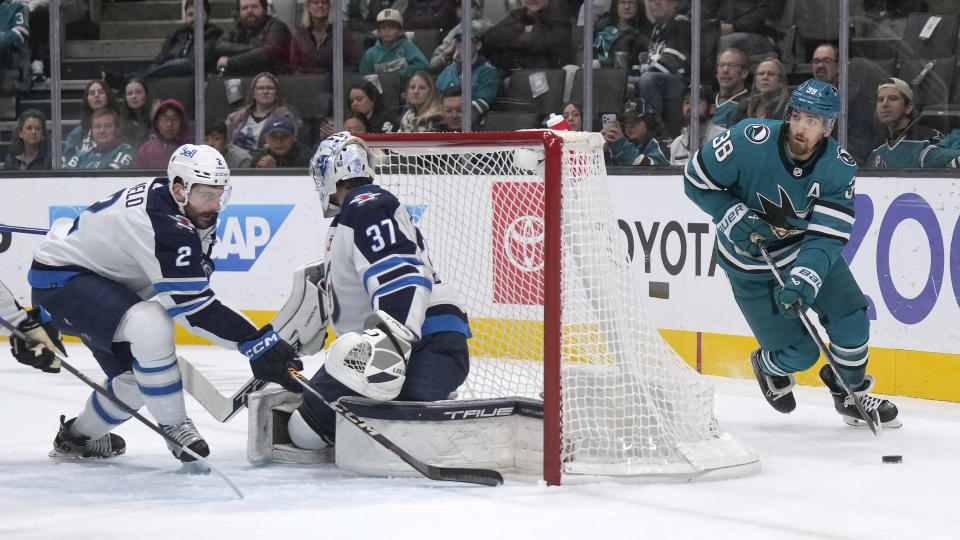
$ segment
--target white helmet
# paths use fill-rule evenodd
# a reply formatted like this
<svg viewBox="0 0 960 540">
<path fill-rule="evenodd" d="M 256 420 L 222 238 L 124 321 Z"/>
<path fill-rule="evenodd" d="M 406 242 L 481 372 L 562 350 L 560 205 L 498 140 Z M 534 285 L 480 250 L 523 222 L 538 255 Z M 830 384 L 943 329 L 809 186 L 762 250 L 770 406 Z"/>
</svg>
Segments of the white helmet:
<svg viewBox="0 0 960 540">
<path fill-rule="evenodd" d="M 332 217 L 338 214 L 340 210 L 339 204 L 331 199 L 337 190 L 337 183 L 342 180 L 357 178 L 374 178 L 373 164 L 376 158 L 363 140 L 346 131 L 342 131 L 328 137 L 321 142 L 310 163 L 309 172 L 318 191 L 325 217 Z"/>
<path fill-rule="evenodd" d="M 221 209 L 226 208 L 230 195 L 231 186 L 229 185 L 230 171 L 222 155 L 212 147 L 205 145 L 184 144 L 172 153 L 168 163 L 167 176 L 170 180 L 169 187 L 172 195 L 175 180 L 179 179 L 184 187 L 183 192 L 184 202 L 176 202 L 182 212 L 189 200 L 189 195 L 193 184 L 200 184 L 218 186 L 224 186 L 224 190 L 220 198 Z"/>
</svg>

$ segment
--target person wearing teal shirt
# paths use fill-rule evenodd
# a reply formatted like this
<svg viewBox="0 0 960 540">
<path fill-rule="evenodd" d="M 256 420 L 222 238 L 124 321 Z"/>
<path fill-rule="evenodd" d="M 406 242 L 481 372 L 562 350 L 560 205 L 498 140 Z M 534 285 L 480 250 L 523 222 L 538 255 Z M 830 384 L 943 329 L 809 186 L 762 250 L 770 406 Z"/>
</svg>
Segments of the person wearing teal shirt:
<svg viewBox="0 0 960 540">
<path fill-rule="evenodd" d="M 866 167 L 881 168 L 959 167 L 960 161 L 960 130 L 955 130 L 947 137 L 937 130 L 920 124 L 913 100 L 913 91 L 905 81 L 897 78 L 890 78 L 881 82 L 877 89 L 876 115 L 879 121 L 884 125 L 886 133 L 885 142 L 873 150 L 868 157 L 866 163 Z"/>
<path fill-rule="evenodd" d="M 791 389 L 797 383 L 794 373 L 812 368 L 820 356 L 819 347 L 798 319 L 801 310 L 812 308 L 829 336 L 829 348 L 839 365 L 839 374 L 857 394 L 866 414 L 877 417 L 882 427 L 900 427 L 896 405 L 868 394 L 875 381 L 866 373 L 869 335 L 868 303 L 841 254 L 854 226 L 855 177 L 858 169 L 853 157 L 829 137 L 840 109 L 840 98 L 835 86 L 812 78 L 798 86 L 790 96 L 785 120 L 745 119 L 703 145 L 686 164 L 684 189 L 689 198 L 710 216 L 716 225 L 716 257 L 731 283 L 735 300 L 761 347 L 752 352 L 750 361 L 765 400 L 780 413 L 791 413 L 797 405 Z M 830 390 L 838 412 L 849 425 L 864 425 L 863 418 L 826 364 L 819 376 Z M 785 285 L 778 285 L 759 249 L 765 246 Z"/>
<path fill-rule="evenodd" d="M 403 35 L 403 20 L 399 10 L 389 8 L 381 11 L 377 17 L 377 42 L 364 53 L 359 64 L 359 72 L 366 74 L 373 73 L 400 72 L 406 82 L 417 70 L 425 70 L 429 68 L 429 63 L 423 53 Z"/>
<path fill-rule="evenodd" d="M 94 112 L 92 116 L 92 136 L 95 143 L 94 147 L 89 150 L 79 152 L 66 163 L 65 168 L 82 169 L 125 169 L 131 167 L 134 160 L 134 152 L 130 145 L 120 140 L 120 118 L 117 112 L 109 108 L 102 108 Z"/>
<path fill-rule="evenodd" d="M 656 111 L 641 99 L 627 101 L 616 122 L 601 131 L 605 141 L 604 150 L 605 164 L 609 166 L 665 166 L 669 164 L 657 140 L 663 131 L 662 123 Z"/>
</svg>

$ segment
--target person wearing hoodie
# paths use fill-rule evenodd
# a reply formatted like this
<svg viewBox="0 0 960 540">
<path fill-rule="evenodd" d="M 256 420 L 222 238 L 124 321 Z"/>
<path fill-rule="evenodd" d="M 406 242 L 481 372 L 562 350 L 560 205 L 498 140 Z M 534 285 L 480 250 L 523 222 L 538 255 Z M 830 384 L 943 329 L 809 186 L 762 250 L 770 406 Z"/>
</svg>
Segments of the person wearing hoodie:
<svg viewBox="0 0 960 540">
<path fill-rule="evenodd" d="M 405 82 L 418 70 L 425 70 L 429 68 L 429 63 L 421 51 L 403 35 L 403 19 L 401 13 L 395 9 L 389 8 L 381 11 L 377 17 L 377 42 L 364 53 L 359 64 L 359 72 L 364 74 L 392 72 L 400 72 Z"/>
<path fill-rule="evenodd" d="M 446 67 L 437 77 L 437 87 L 440 92 L 452 86 L 461 86 L 462 58 L 465 49 L 469 50 L 468 54 L 471 59 L 471 88 L 472 108 L 478 121 L 486 114 L 497 97 L 501 84 L 501 80 L 498 70 L 485 59 L 480 53 L 482 41 L 487 28 L 477 21 L 471 21 L 471 36 L 472 46 L 463 46 L 460 33 L 456 37 L 457 43 L 461 45 L 454 55 L 454 62 Z"/>
<path fill-rule="evenodd" d="M 160 103 L 153 116 L 153 127 L 156 137 L 144 144 L 137 153 L 133 169 L 161 169 L 167 166 L 170 157 L 177 148 L 184 144 L 191 143 L 190 128 L 183 106 L 176 99 L 168 99 Z"/>
</svg>

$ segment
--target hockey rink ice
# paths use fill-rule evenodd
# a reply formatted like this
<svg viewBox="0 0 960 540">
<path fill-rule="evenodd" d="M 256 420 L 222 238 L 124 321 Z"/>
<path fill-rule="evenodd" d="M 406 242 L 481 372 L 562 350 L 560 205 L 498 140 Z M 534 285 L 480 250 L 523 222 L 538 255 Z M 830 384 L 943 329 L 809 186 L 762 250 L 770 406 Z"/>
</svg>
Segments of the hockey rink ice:
<svg viewBox="0 0 960 540">
<path fill-rule="evenodd" d="M 75 417 L 91 390 L 64 370 L 58 375 L 45 374 L 19 364 L 3 350 L 0 371 L 0 529 L 1 539 L 237 539 L 241 538 L 352 539 L 547 539 L 798 538 L 903 539 L 960 538 L 960 404 L 896 397 L 904 428 L 883 431 L 880 437 L 842 423 L 825 388 L 798 387 L 798 409 L 791 415 L 780 415 L 766 404 L 752 379 L 709 378 L 716 386 L 716 413 L 721 423 L 760 453 L 762 472 L 743 479 L 673 485 L 626 485 L 614 483 L 553 487 L 510 479 L 496 488 L 435 482 L 420 478 L 362 478 L 329 465 L 321 467 L 285 466 L 252 467 L 245 458 L 246 412 L 225 424 L 214 422 L 190 396 L 186 409 L 213 450 L 210 459 L 231 477 L 246 496 L 240 501 L 217 475 L 185 475 L 158 435 L 133 419 L 115 431 L 126 439 L 128 453 L 112 460 L 58 461 L 47 458 L 61 413 Z M 226 393 L 231 393 L 251 375 L 246 360 L 235 351 L 195 346 L 177 348 Z M 70 362 L 99 382 L 103 377 L 92 358 L 80 344 L 68 344 Z M 882 464 L 881 455 L 902 454 L 902 464 Z M 307 360 L 304 372 L 311 375 L 316 367 Z"/>
</svg>

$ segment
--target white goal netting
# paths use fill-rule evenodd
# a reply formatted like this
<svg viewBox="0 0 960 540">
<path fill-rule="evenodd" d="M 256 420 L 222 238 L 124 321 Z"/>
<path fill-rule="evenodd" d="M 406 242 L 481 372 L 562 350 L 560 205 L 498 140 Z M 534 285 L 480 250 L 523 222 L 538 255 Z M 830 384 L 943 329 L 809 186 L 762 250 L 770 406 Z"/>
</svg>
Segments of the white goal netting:
<svg viewBox="0 0 960 540">
<path fill-rule="evenodd" d="M 442 279 L 458 287 L 471 320 L 471 374 L 459 393 L 465 399 L 517 396 L 543 399 L 545 361 L 560 363 L 559 383 L 562 412 L 545 410 L 544 423 L 559 423 L 563 441 L 557 446 L 563 475 L 674 475 L 683 477 L 758 463 L 755 454 L 721 429 L 713 416 L 713 388 L 677 355 L 645 318 L 642 303 L 644 281 L 628 267 L 625 242 L 611 213 L 600 134 L 555 132 L 563 140 L 559 178 L 549 173 L 548 153 L 534 137 L 524 143 L 498 140 L 496 133 L 477 135 L 488 139 L 469 141 L 441 134 L 423 134 L 423 139 L 381 140 L 371 144 L 379 159 L 377 182 L 393 192 L 407 206 L 427 240 L 430 256 Z M 559 258 L 544 255 L 546 182 L 562 182 L 561 245 Z M 561 270 L 561 319 L 552 322 L 544 317 L 545 270 L 559 263 Z M 560 358 L 544 358 L 544 325 L 560 324 Z"/>
</svg>

